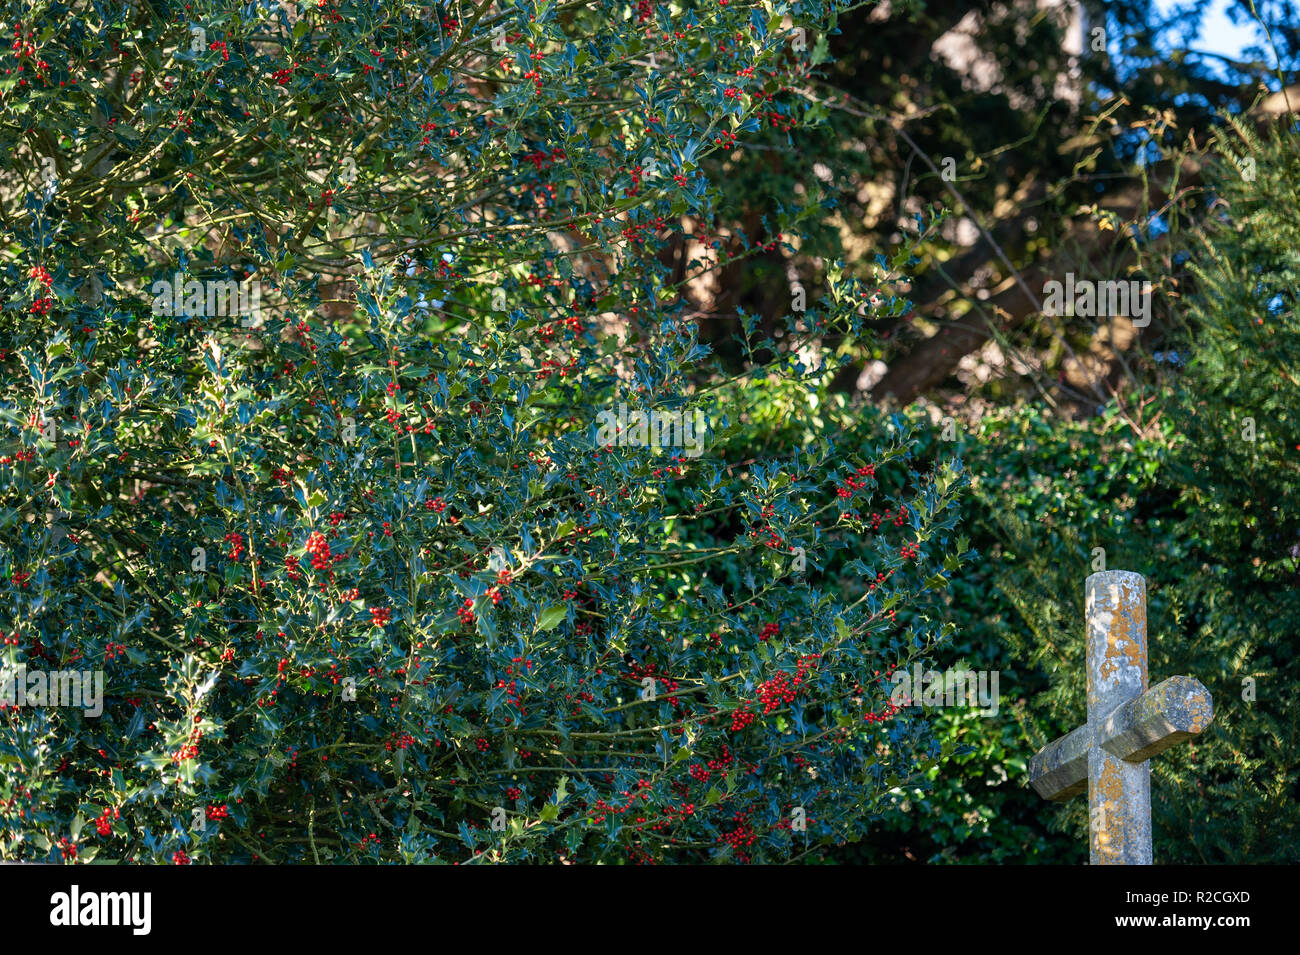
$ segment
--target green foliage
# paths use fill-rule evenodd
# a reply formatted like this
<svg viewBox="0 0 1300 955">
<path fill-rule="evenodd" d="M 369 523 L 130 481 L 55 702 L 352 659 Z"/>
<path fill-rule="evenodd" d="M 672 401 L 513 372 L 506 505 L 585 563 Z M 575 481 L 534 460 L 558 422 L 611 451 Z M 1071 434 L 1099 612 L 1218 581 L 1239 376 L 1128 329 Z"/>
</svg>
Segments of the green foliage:
<svg viewBox="0 0 1300 955">
<path fill-rule="evenodd" d="M 1169 860 L 1293 862 L 1300 858 L 1300 711 L 1292 689 L 1300 683 L 1300 658 L 1296 653 L 1296 628 L 1300 618 L 1300 447 L 1300 195 L 1300 129 L 1271 126 L 1262 138 L 1235 122 L 1217 137 L 1223 158 L 1216 164 L 1213 199 L 1222 212 L 1210 221 L 1190 267 L 1197 284 L 1187 312 L 1190 329 L 1187 378 L 1171 411 L 1178 440 L 1170 471 L 1186 521 L 1186 578 L 1176 590 L 1181 600 L 1171 608 L 1190 642 L 1188 664 L 1217 676 L 1218 729 L 1201 749 L 1205 756 L 1179 775 L 1164 816 L 1190 822 L 1190 845 L 1167 839 L 1165 857 Z"/>
<path fill-rule="evenodd" d="M 0 84 L 4 236 L 0 322 L 0 625 L 4 671 L 103 670 L 103 713 L 29 704 L 0 715 L 0 857 L 44 861 L 778 861 L 816 856 L 827 843 L 857 838 L 885 807 L 883 797 L 944 755 L 920 712 L 893 713 L 883 673 L 925 655 L 944 638 L 934 603 L 965 549 L 951 535 L 962 474 L 949 460 L 918 473 L 904 425 L 862 418 L 827 395 L 836 357 L 817 350 L 823 332 L 854 343 L 876 313 L 871 294 L 903 279 L 915 246 L 878 261 L 872 285 L 835 274 L 804 313 L 785 315 L 779 341 L 749 328 L 743 374 L 718 373 L 679 292 L 731 253 L 708 240 L 717 195 L 698 163 L 756 127 L 756 109 L 805 115 L 782 97 L 782 78 L 809 68 L 788 49 L 784 16 L 822 33 L 836 22 L 826 5 L 479 4 L 466 10 L 345 1 L 304 8 L 297 20 L 277 4 L 8 5 L 27 71 Z M 686 219 L 703 250 L 682 280 L 658 256 Z M 762 395 L 801 414 L 798 438 L 762 428 Z M 774 242 L 795 242 L 806 209 L 790 206 L 773 222 Z M 899 523 L 868 533 L 868 508 L 889 508 Z M 675 426 L 645 433 L 634 420 L 643 411 Z M 261 300 L 212 299 L 229 282 Z"/>
<path fill-rule="evenodd" d="M 958 285 L 1011 289 L 991 247 L 936 246 L 937 216 L 896 217 L 956 188 L 979 209 L 1018 197 L 993 234 L 1016 262 L 1059 250 L 1078 202 L 1098 202 L 1130 155 L 1171 146 L 1175 123 L 1145 115 L 1156 104 L 1205 122 L 1204 76 L 1171 60 L 1085 123 L 1055 89 L 1064 65 L 1057 28 L 1024 5 L 981 14 L 981 43 L 1005 68 L 999 90 L 980 90 L 934 56 L 931 41 L 965 13 L 959 4 L 895 4 L 919 19 L 861 18 L 837 40 L 841 4 L 692 2 L 189 4 L 5 3 L 2 29 L 14 38 L 0 100 L 0 672 L 103 671 L 104 712 L 29 704 L 0 710 L 0 858 L 36 861 L 315 862 L 1083 861 L 1084 807 L 1046 805 L 1024 784 L 1028 755 L 1083 719 L 1083 581 L 1098 560 L 1148 576 L 1152 677 L 1192 673 L 1214 692 L 1218 715 L 1204 737 L 1154 760 L 1156 855 L 1163 862 L 1294 861 L 1300 853 L 1294 701 L 1300 558 L 1297 305 L 1300 202 L 1295 132 L 1222 132 L 1211 195 L 1179 192 L 1166 220 L 1206 224 L 1181 257 L 1148 226 L 1124 235 L 1186 320 L 1144 364 L 1152 402 L 1140 428 L 1119 404 L 1084 422 L 1024 407 L 991 412 L 951 443 L 920 406 L 894 417 L 836 394 L 868 358 L 917 357 L 986 306 L 919 262 L 952 264 Z M 998 715 L 896 708 L 887 681 L 896 668 L 942 662 L 1001 674 Z M 1084 75 L 1118 90 L 1133 57 L 1085 57 Z M 1143 34 L 1153 13 L 1146 2 L 1111 5 L 1108 27 Z M 897 290 L 904 281 L 932 307 L 918 314 Z M 924 161 L 957 159 L 954 185 Z M 1093 330 L 1086 316 L 1066 331 L 1083 347 Z M 1046 337 L 1033 321 L 1007 351 Z M 641 431 L 641 412 L 670 425 Z"/>
<path fill-rule="evenodd" d="M 1271 132 L 1264 139 L 1236 126 L 1218 138 L 1223 158 L 1212 166 L 1212 202 L 1221 210 L 1183 256 L 1193 280 L 1181 308 L 1187 322 L 1181 339 L 1166 344 L 1160 363 L 1171 368 L 1163 390 L 1149 394 L 1154 423 L 1139 432 L 1115 409 L 1077 423 L 1029 407 L 990 414 L 970 433 L 959 430 L 958 450 L 972 476 L 973 493 L 963 506 L 962 524 L 980 555 L 949 591 L 949 619 L 957 625 L 949 655 L 964 655 L 971 667 L 1001 668 L 1004 708 L 996 720 L 944 716 L 937 725 L 950 741 L 971 750 L 937 774 L 930 794 L 914 793 L 905 815 L 889 815 L 860 851 L 871 860 L 1086 861 L 1087 815 L 1082 799 L 1055 808 L 1028 789 L 1022 759 L 1084 719 L 1083 580 L 1100 567 L 1137 570 L 1148 580 L 1148 625 L 1151 680 L 1190 673 L 1215 696 L 1215 721 L 1201 737 L 1152 759 L 1155 856 L 1162 863 L 1294 862 L 1300 855 L 1300 796 L 1298 772 L 1295 629 L 1300 617 L 1300 462 L 1297 287 L 1300 282 L 1300 151 L 1294 131 Z M 944 446 L 933 428 L 918 449 L 923 456 Z M 953 827 L 960 818 L 994 820 L 989 826 Z"/>
<path fill-rule="evenodd" d="M 942 422 L 926 423 L 917 450 L 920 460 L 957 452 L 971 476 L 972 494 L 962 501 L 961 525 L 978 555 L 946 592 L 944 619 L 953 625 L 952 640 L 941 649 L 944 660 L 957 660 L 966 669 L 998 671 L 1001 700 L 997 715 L 983 716 L 966 709 L 937 710 L 934 724 L 956 756 L 929 774 L 927 784 L 894 796 L 899 812 L 882 817 L 878 830 L 845 858 L 874 862 L 1086 862 L 1086 812 L 1069 806 L 1061 818 L 1027 787 L 1027 760 L 1038 747 L 1074 727 L 1083 717 L 1083 578 L 1091 572 L 1092 547 L 1106 546 L 1114 567 L 1136 565 L 1141 559 L 1139 544 L 1116 551 L 1113 541 L 1129 540 L 1137 494 L 1150 486 L 1162 453 L 1160 441 L 1133 440 L 1127 425 L 1112 414 L 1090 421 L 1069 423 L 1036 409 L 1018 409 L 989 414 L 974 429 L 956 428 L 956 442 L 944 441 Z"/>
</svg>

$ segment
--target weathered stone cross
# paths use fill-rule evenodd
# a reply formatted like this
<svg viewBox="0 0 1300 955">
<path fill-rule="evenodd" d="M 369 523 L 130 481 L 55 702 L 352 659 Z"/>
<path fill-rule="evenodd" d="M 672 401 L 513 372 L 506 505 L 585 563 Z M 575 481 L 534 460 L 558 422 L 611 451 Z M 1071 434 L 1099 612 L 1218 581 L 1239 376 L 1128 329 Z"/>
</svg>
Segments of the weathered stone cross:
<svg viewBox="0 0 1300 955">
<path fill-rule="evenodd" d="M 1094 573 L 1086 579 L 1087 654 L 1087 722 L 1039 751 L 1029 763 L 1030 782 L 1041 797 L 1061 801 L 1087 791 L 1090 811 L 1090 863 L 1152 865 L 1149 758 L 1204 730 L 1214 715 L 1209 691 L 1192 676 L 1175 676 L 1148 690 L 1145 579 L 1139 574 L 1125 570 Z"/>
</svg>

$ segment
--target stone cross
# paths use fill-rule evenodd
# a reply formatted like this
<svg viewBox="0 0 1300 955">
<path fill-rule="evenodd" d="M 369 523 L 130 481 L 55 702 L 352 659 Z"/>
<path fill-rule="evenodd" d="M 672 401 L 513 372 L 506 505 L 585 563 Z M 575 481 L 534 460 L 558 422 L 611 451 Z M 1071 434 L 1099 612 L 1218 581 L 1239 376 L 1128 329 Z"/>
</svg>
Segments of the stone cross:
<svg viewBox="0 0 1300 955">
<path fill-rule="evenodd" d="M 1130 571 L 1106 571 L 1090 575 L 1086 581 L 1087 660 L 1087 722 L 1040 750 L 1029 762 L 1030 784 L 1044 798 L 1061 801 L 1087 791 L 1089 804 L 1091 864 L 1152 865 L 1149 758 L 1203 731 L 1213 718 L 1211 694 L 1197 679 L 1178 675 L 1148 689 L 1145 579 Z"/>
</svg>

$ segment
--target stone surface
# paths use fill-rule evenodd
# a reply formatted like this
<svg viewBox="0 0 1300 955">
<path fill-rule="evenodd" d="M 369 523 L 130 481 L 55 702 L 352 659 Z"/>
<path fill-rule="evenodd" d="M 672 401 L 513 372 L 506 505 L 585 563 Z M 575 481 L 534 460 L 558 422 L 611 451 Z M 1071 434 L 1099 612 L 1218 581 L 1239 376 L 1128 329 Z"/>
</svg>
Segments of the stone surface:
<svg viewBox="0 0 1300 955">
<path fill-rule="evenodd" d="M 1032 757 L 1028 766 L 1031 783 L 1041 797 L 1057 801 L 1063 801 L 1086 791 L 1088 774 L 1088 753 L 1093 739 L 1089 727 L 1085 725 L 1079 727 L 1045 747 Z"/>
<path fill-rule="evenodd" d="M 1148 690 L 1145 580 L 1134 572 L 1112 571 L 1092 574 L 1086 580 L 1087 656 L 1087 722 L 1039 751 L 1029 762 L 1030 783 L 1042 797 L 1060 801 L 1087 791 L 1089 802 L 1090 861 L 1094 864 L 1152 864 L 1149 758 L 1206 729 L 1214 715 L 1209 691 L 1193 677 L 1175 676 Z"/>
<path fill-rule="evenodd" d="M 1092 864 L 1151 864 L 1150 801 L 1150 768 L 1145 762 L 1132 765 L 1100 746 L 1104 718 L 1116 708 L 1141 695 L 1147 688 L 1147 654 L 1145 582 L 1141 575 L 1124 571 L 1109 571 L 1091 575 L 1086 580 L 1088 724 L 1092 742 L 1088 756 L 1088 788 L 1090 831 L 1090 860 Z"/>
<path fill-rule="evenodd" d="M 1101 730 L 1102 746 L 1113 755 L 1130 762 L 1143 761 L 1201 732 L 1213 719 L 1213 704 L 1209 692 L 1200 682 L 1189 676 L 1176 676 L 1168 679 L 1119 707 L 1103 720 Z"/>
</svg>

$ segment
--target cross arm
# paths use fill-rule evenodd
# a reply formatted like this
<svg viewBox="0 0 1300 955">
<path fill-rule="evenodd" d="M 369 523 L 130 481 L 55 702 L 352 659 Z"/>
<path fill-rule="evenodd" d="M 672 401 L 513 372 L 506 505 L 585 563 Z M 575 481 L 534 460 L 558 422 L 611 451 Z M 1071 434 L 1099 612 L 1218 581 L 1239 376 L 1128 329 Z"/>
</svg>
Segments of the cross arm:
<svg viewBox="0 0 1300 955">
<path fill-rule="evenodd" d="M 1091 739 L 1089 727 L 1085 724 L 1046 746 L 1031 758 L 1028 768 L 1031 785 L 1044 798 L 1056 801 L 1062 801 L 1084 792 L 1087 786 L 1088 755 Z"/>
<path fill-rule="evenodd" d="M 1197 680 L 1189 676 L 1174 676 L 1149 689 L 1118 707 L 1102 721 L 1099 731 L 1100 744 L 1111 754 L 1128 762 L 1141 762 L 1203 731 L 1213 718 L 1213 703 L 1209 691 Z"/>
<path fill-rule="evenodd" d="M 1114 756 L 1131 763 L 1140 763 L 1203 731 L 1213 718 L 1213 703 L 1209 691 L 1197 680 L 1188 676 L 1176 676 L 1148 689 L 1115 709 L 1100 722 L 1097 734 L 1099 744 Z M 1030 761 L 1028 768 L 1031 786 L 1045 799 L 1062 801 L 1087 791 L 1088 753 L 1092 738 L 1090 727 L 1086 723 L 1041 749 Z"/>
</svg>

